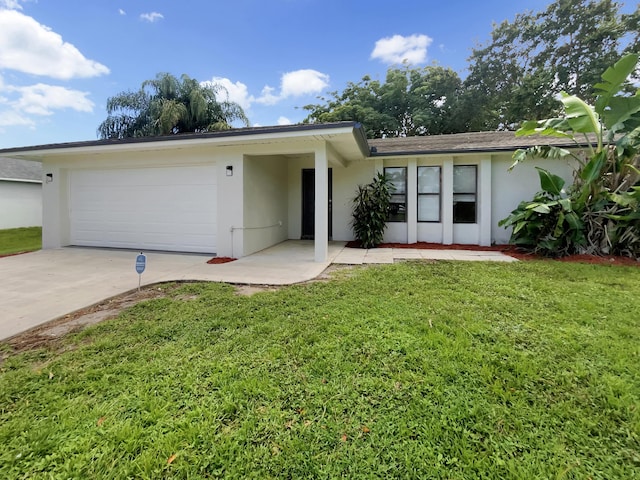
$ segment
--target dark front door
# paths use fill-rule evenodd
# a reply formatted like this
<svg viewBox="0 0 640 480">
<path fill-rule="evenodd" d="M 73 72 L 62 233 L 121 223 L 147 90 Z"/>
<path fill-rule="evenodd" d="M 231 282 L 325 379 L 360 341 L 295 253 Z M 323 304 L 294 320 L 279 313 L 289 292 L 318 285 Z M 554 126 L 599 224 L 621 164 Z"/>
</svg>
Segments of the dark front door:
<svg viewBox="0 0 640 480">
<path fill-rule="evenodd" d="M 314 239 L 315 225 L 315 169 L 302 169 L 302 228 L 301 239 Z M 329 239 L 332 239 L 332 169 L 328 168 L 328 225 Z"/>
</svg>

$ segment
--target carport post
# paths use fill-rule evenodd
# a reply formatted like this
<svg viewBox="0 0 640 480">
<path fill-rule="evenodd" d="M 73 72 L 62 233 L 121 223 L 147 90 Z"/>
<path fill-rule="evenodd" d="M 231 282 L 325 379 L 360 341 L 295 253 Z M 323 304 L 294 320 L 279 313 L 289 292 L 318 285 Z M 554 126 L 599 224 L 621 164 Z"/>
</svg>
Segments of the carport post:
<svg viewBox="0 0 640 480">
<path fill-rule="evenodd" d="M 316 262 L 326 262 L 328 257 L 328 170 L 327 147 L 324 142 L 320 147 L 315 150 L 315 208 L 314 249 Z"/>
</svg>

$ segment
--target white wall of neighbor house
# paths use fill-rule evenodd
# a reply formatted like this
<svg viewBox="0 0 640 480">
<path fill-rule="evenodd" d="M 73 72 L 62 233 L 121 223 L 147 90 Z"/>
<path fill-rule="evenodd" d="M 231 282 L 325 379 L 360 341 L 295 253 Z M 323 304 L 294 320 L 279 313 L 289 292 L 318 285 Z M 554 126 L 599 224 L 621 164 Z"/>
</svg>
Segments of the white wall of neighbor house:
<svg viewBox="0 0 640 480">
<path fill-rule="evenodd" d="M 0 180 L 0 229 L 40 226 L 42 225 L 42 185 L 40 182 L 28 181 L 14 181 Z"/>
<path fill-rule="evenodd" d="M 288 164 L 286 156 L 246 156 L 244 160 L 243 179 L 244 187 L 244 243 L 243 254 L 248 255 L 288 239 Z"/>
</svg>

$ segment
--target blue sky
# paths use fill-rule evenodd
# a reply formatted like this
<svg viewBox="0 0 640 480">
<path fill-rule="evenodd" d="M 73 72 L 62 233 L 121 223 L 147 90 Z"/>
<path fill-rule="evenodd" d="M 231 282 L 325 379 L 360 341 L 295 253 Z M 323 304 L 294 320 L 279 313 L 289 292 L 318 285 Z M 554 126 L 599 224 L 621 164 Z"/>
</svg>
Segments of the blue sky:
<svg viewBox="0 0 640 480">
<path fill-rule="evenodd" d="M 358 82 L 365 74 L 383 80 L 389 67 L 406 59 L 415 67 L 435 63 L 455 69 L 464 79 L 466 62 L 472 47 L 489 40 L 493 22 L 512 20 L 517 12 L 543 10 L 549 0 L 406 0 L 402 2 L 343 0 L 193 0 L 180 2 L 156 0 L 0 0 L 0 148 L 96 139 L 96 128 L 106 116 L 105 105 L 107 98 L 125 90 L 139 88 L 141 82 L 165 71 L 179 76 L 184 73 L 201 81 L 216 81 L 226 86 L 231 99 L 243 105 L 252 125 L 271 125 L 301 122 L 307 113 L 299 107 L 316 101 L 317 96 L 333 90 L 341 91 L 349 81 Z"/>
</svg>

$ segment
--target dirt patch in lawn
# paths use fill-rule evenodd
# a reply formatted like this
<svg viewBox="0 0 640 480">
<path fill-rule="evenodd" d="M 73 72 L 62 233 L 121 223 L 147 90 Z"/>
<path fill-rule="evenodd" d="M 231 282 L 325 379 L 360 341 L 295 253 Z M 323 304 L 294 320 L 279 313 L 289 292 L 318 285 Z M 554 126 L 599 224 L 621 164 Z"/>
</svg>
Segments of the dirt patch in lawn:
<svg viewBox="0 0 640 480">
<path fill-rule="evenodd" d="M 156 285 L 143 288 L 139 291 L 136 290 L 122 294 L 86 308 L 81 309 L 0 342 L 9 346 L 12 352 L 8 353 L 0 351 L 0 363 L 11 354 L 33 349 L 52 345 L 58 339 L 70 333 L 78 332 L 89 326 L 108 319 L 114 318 L 122 311 L 144 300 L 166 296 L 170 290 L 165 286 Z"/>
</svg>

